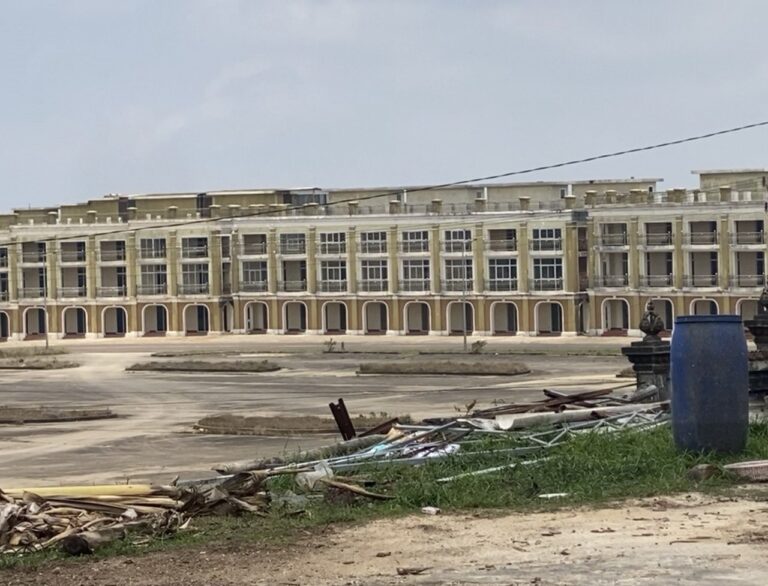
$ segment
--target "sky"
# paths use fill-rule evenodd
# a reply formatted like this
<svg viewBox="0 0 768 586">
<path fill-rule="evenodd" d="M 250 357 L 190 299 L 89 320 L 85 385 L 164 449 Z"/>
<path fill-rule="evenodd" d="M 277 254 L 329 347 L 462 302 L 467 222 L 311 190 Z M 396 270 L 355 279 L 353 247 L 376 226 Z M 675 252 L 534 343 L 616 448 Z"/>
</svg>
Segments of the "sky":
<svg viewBox="0 0 768 586">
<path fill-rule="evenodd" d="M 0 209 L 78 202 L 112 193 L 203 191 L 228 188 L 377 186 L 440 183 L 516 170 L 674 139 L 768 119 L 768 51 L 765 37 L 768 3 L 761 0 L 527 1 L 459 0 L 119 0 L 2 0 L 0 42 Z M 521 181 L 661 176 L 665 187 L 695 186 L 692 169 L 768 167 L 768 127 L 697 143 L 519 177 Z"/>
</svg>

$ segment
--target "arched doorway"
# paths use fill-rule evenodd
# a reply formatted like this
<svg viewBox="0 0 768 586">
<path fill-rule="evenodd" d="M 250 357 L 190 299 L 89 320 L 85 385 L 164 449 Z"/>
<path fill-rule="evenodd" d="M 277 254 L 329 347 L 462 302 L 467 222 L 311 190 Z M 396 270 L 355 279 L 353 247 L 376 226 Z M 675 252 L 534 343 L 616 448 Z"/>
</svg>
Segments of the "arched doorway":
<svg viewBox="0 0 768 586">
<path fill-rule="evenodd" d="M 127 312 L 123 306 L 111 306 L 105 308 L 102 312 L 103 335 L 106 337 L 117 337 L 124 336 L 127 331 Z"/>
<path fill-rule="evenodd" d="M 471 303 L 459 301 L 449 302 L 446 310 L 448 326 L 448 333 L 452 335 L 462 335 L 465 331 L 468 335 L 473 333 L 474 329 L 474 309 Z"/>
<path fill-rule="evenodd" d="M 77 306 L 63 308 L 62 317 L 62 330 L 64 337 L 71 338 L 84 337 L 87 332 L 87 313 L 84 308 Z"/>
<path fill-rule="evenodd" d="M 413 301 L 406 304 L 404 310 L 405 333 L 411 335 L 424 335 L 429 333 L 431 325 L 431 314 L 429 305 L 427 303 L 418 301 Z"/>
<path fill-rule="evenodd" d="M 33 338 L 45 335 L 47 332 L 47 314 L 45 309 L 40 307 L 31 307 L 24 310 L 23 316 L 24 332 L 26 338 Z"/>
<path fill-rule="evenodd" d="M 579 334 L 586 334 L 589 332 L 590 324 L 590 306 L 588 301 L 583 301 L 577 304 L 577 329 Z"/>
<path fill-rule="evenodd" d="M 698 299 L 691 302 L 690 311 L 691 315 L 716 315 L 720 312 L 716 301 L 709 299 Z"/>
<path fill-rule="evenodd" d="M 754 319 L 758 312 L 758 304 L 756 299 L 740 299 L 737 305 L 737 313 L 742 316 L 743 321 L 752 320 Z"/>
<path fill-rule="evenodd" d="M 263 302 L 248 302 L 245 306 L 245 327 L 246 333 L 253 334 L 265 334 L 268 329 L 268 305 Z"/>
<path fill-rule="evenodd" d="M 231 301 L 226 301 L 221 304 L 220 309 L 221 327 L 221 331 L 225 333 L 231 333 L 233 329 L 234 313 L 234 309 L 233 305 Z"/>
<path fill-rule="evenodd" d="M 563 330 L 563 309 L 561 304 L 558 302 L 543 301 L 538 303 L 535 308 L 536 331 L 537 335 L 560 335 Z"/>
<path fill-rule="evenodd" d="M 0 341 L 6 341 L 10 336 L 10 321 L 7 312 L 0 312 Z"/>
<path fill-rule="evenodd" d="M 629 318 L 629 303 L 624 299 L 617 298 L 615 299 L 604 299 L 602 305 L 602 328 L 604 333 L 614 334 L 619 333 L 625 334 L 629 328 L 630 319 Z"/>
<path fill-rule="evenodd" d="M 283 327 L 284 333 L 291 334 L 306 333 L 307 325 L 307 310 L 306 306 L 303 302 L 293 301 L 291 302 L 286 302 L 283 307 Z"/>
<path fill-rule="evenodd" d="M 204 335 L 208 333 L 210 329 L 210 319 L 208 306 L 204 304 L 189 304 L 184 309 L 183 317 L 184 327 L 184 331 L 186 335 Z"/>
<path fill-rule="evenodd" d="M 168 330 L 168 312 L 166 306 L 159 304 L 151 304 L 144 307 L 142 311 L 142 330 L 144 336 L 164 336 Z"/>
<path fill-rule="evenodd" d="M 364 334 L 374 335 L 379 334 L 385 334 L 389 328 L 388 319 L 388 308 L 386 303 L 377 301 L 370 301 L 363 304 Z"/>
<path fill-rule="evenodd" d="M 347 308 L 345 303 L 341 302 L 326 302 L 323 306 L 322 311 L 323 315 L 324 333 L 329 334 L 344 334 L 347 330 Z"/>
<path fill-rule="evenodd" d="M 653 301 L 655 313 L 661 317 L 665 326 L 665 331 L 662 335 L 667 334 L 672 331 L 674 324 L 674 306 L 671 300 L 664 298 L 655 298 L 650 300 Z"/>
<path fill-rule="evenodd" d="M 491 307 L 491 312 L 492 334 L 501 336 L 506 335 L 515 335 L 518 330 L 518 313 L 516 305 L 510 302 L 494 302 Z"/>
</svg>

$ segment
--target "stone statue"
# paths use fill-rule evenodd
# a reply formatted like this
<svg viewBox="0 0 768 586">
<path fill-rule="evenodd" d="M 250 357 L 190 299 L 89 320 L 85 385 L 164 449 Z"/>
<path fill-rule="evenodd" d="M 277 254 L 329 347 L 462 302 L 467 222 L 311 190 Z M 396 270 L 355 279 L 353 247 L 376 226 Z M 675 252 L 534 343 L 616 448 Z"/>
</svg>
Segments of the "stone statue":
<svg viewBox="0 0 768 586">
<path fill-rule="evenodd" d="M 651 299 L 647 304 L 645 312 L 639 324 L 639 329 L 646 335 L 643 339 L 644 342 L 650 342 L 661 341 L 659 334 L 665 330 L 665 324 L 661 317 L 655 313 L 655 307 Z M 766 293 L 766 307 L 768 307 L 768 293 Z"/>
</svg>

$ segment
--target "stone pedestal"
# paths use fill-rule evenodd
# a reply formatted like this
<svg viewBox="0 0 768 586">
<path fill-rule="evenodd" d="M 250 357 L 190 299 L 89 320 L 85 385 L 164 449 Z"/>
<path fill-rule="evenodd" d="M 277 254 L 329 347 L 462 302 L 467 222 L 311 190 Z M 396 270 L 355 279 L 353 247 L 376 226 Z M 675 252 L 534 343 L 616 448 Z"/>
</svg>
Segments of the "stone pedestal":
<svg viewBox="0 0 768 586">
<path fill-rule="evenodd" d="M 670 346 L 669 342 L 657 340 L 645 340 L 637 342 L 633 342 L 629 347 L 622 348 L 622 352 L 632 364 L 636 375 L 638 388 L 650 384 L 655 385 L 658 390 L 658 395 L 652 399 L 664 401 L 669 399 L 671 394 L 670 383 Z"/>
<path fill-rule="evenodd" d="M 754 320 L 745 321 L 744 324 L 753 336 L 757 350 L 749 353 L 749 387 L 750 393 L 761 394 L 761 395 L 768 394 L 768 314 L 762 311 L 760 311 Z"/>
</svg>

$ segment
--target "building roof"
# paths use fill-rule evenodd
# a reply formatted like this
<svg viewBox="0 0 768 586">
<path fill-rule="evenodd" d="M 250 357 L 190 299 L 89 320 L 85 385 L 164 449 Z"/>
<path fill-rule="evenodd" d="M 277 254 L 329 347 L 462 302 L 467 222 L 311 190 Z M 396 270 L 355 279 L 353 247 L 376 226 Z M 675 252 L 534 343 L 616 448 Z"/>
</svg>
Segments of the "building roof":
<svg viewBox="0 0 768 586">
<path fill-rule="evenodd" d="M 698 175 L 723 174 L 731 174 L 764 173 L 768 173 L 768 169 L 764 168 L 742 168 L 738 169 L 720 169 L 698 170 L 692 170 L 691 173 Z"/>
</svg>

